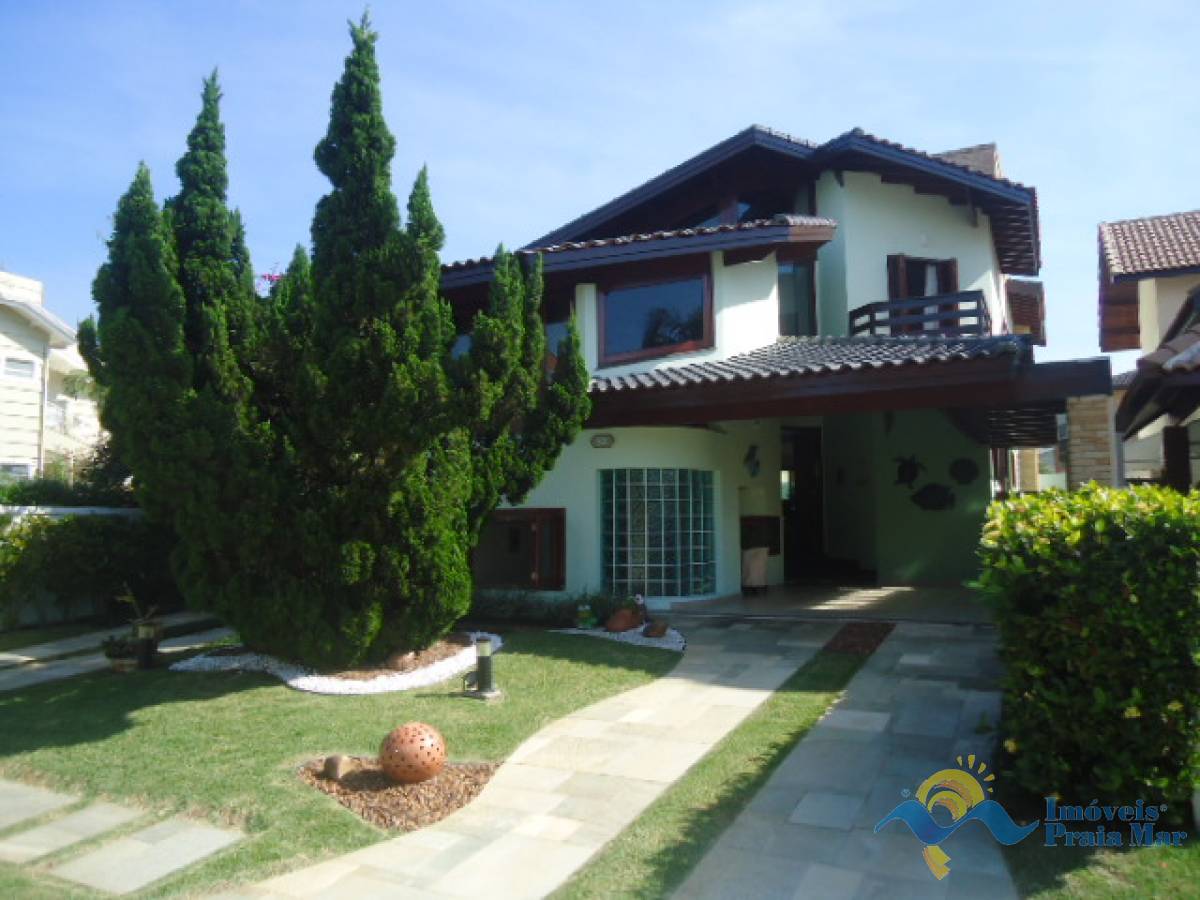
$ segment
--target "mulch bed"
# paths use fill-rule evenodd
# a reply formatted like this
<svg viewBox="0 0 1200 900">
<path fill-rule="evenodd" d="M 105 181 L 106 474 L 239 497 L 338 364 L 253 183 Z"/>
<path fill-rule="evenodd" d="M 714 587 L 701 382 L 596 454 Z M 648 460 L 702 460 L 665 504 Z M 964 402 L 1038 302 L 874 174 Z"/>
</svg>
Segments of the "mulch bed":
<svg viewBox="0 0 1200 900">
<path fill-rule="evenodd" d="M 858 622 L 844 624 L 823 649 L 827 651 L 841 652 L 865 656 L 871 655 L 887 637 L 894 628 L 894 624 L 886 622 Z"/>
<path fill-rule="evenodd" d="M 465 648 L 473 645 L 473 639 L 464 632 L 451 634 L 422 651 L 394 655 L 382 666 L 320 673 L 329 677 L 356 680 L 368 681 L 379 677 L 417 670 L 461 653 Z M 207 654 L 211 656 L 234 656 L 251 652 L 243 645 L 217 647 Z"/>
<path fill-rule="evenodd" d="M 375 759 L 357 756 L 354 760 L 356 768 L 344 775 L 338 782 L 323 775 L 324 758 L 307 762 L 299 771 L 300 778 L 309 785 L 333 797 L 342 805 L 377 827 L 390 830 L 411 831 L 433 824 L 467 804 L 477 796 L 498 767 L 499 763 L 448 763 L 441 773 L 429 780 L 415 785 L 403 785 L 392 782 L 384 775 Z"/>
</svg>

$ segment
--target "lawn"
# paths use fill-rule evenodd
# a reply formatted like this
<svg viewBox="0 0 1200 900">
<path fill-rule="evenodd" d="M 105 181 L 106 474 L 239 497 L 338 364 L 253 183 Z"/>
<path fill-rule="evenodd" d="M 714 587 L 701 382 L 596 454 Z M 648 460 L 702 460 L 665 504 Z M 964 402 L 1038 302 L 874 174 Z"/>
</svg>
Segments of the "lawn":
<svg viewBox="0 0 1200 900">
<path fill-rule="evenodd" d="M 652 898 L 668 896 L 680 885 L 708 849 L 767 780 L 772 772 L 836 699 L 866 657 L 846 652 L 822 651 L 790 677 L 787 682 L 652 805 L 554 896 L 560 900 L 583 898 L 639 897 Z"/>
<path fill-rule="evenodd" d="M 75 636 L 93 631 L 99 630 L 100 626 L 87 622 L 55 625 L 27 627 L 6 631 L 0 631 L 0 652 L 16 649 Z"/>
<path fill-rule="evenodd" d="M 123 676 L 104 673 L 0 695 L 0 774 L 118 800 L 137 802 L 163 812 L 184 812 L 242 828 L 248 837 L 228 851 L 148 889 L 146 897 L 195 893 L 260 878 L 363 846 L 387 836 L 295 778 L 294 768 L 307 759 L 333 752 L 374 754 L 387 730 L 409 720 L 425 720 L 443 731 L 453 760 L 501 760 L 538 728 L 580 707 L 666 674 L 678 659 L 677 654 L 592 639 L 536 632 L 513 632 L 496 660 L 497 681 L 507 696 L 493 705 L 455 696 L 461 686 L 457 679 L 429 689 L 368 697 L 333 697 L 299 693 L 262 674 L 149 672 Z M 41 881 L 12 865 L 0 865 L 0 896 L 71 896 L 57 883 Z"/>
</svg>

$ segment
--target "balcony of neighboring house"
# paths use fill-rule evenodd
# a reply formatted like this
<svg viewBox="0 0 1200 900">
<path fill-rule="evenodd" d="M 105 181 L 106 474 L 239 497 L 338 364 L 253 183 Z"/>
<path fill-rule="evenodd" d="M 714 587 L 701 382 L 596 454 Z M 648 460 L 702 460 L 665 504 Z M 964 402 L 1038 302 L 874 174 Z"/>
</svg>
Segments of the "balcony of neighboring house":
<svg viewBox="0 0 1200 900">
<path fill-rule="evenodd" d="M 73 457 L 90 452 L 98 440 L 99 429 L 94 402 L 61 396 L 47 401 L 45 405 L 45 439 L 47 452 Z"/>
<path fill-rule="evenodd" d="M 991 334 L 991 321 L 983 291 L 973 290 L 875 302 L 851 310 L 849 314 L 849 335 L 854 336 L 924 336 L 979 337 Z"/>
</svg>

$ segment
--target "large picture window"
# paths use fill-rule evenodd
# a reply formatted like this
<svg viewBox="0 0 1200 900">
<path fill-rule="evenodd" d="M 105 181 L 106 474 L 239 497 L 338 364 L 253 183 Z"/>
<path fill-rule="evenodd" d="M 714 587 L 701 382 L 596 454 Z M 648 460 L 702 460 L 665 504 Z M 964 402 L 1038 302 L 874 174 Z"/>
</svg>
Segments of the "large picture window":
<svg viewBox="0 0 1200 900">
<path fill-rule="evenodd" d="M 565 584 L 565 512 L 562 508 L 495 510 L 483 526 L 473 557 L 474 578 L 478 587 L 542 590 L 562 590 Z"/>
<path fill-rule="evenodd" d="M 712 312 L 708 275 L 695 275 L 651 283 L 616 286 L 603 290 L 600 296 L 600 358 L 603 366 L 709 347 L 713 341 Z"/>
<path fill-rule="evenodd" d="M 684 469 L 616 469 L 601 471 L 602 507 L 602 553 L 605 587 L 613 593 L 665 597 L 712 593 L 716 590 L 713 479 L 712 472 Z"/>
</svg>

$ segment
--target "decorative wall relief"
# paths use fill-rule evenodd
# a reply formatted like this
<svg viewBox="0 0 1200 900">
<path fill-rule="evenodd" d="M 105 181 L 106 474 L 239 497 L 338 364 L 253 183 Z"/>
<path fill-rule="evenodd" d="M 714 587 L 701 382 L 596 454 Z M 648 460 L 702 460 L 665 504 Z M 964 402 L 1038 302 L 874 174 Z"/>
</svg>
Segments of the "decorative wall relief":
<svg viewBox="0 0 1200 900">
<path fill-rule="evenodd" d="M 971 484 L 979 477 L 980 471 L 977 463 L 968 458 L 960 458 L 953 461 L 948 469 L 951 476 L 958 484 L 965 485 Z"/>
<path fill-rule="evenodd" d="M 895 485 L 903 485 L 912 490 L 916 481 L 919 477 L 925 466 L 917 460 L 916 455 L 905 457 L 894 457 L 897 465 Z"/>
<path fill-rule="evenodd" d="M 911 501 L 920 508 L 927 511 L 943 511 L 953 508 L 955 504 L 955 494 L 948 486 L 937 483 L 927 483 L 910 496 Z"/>
</svg>

